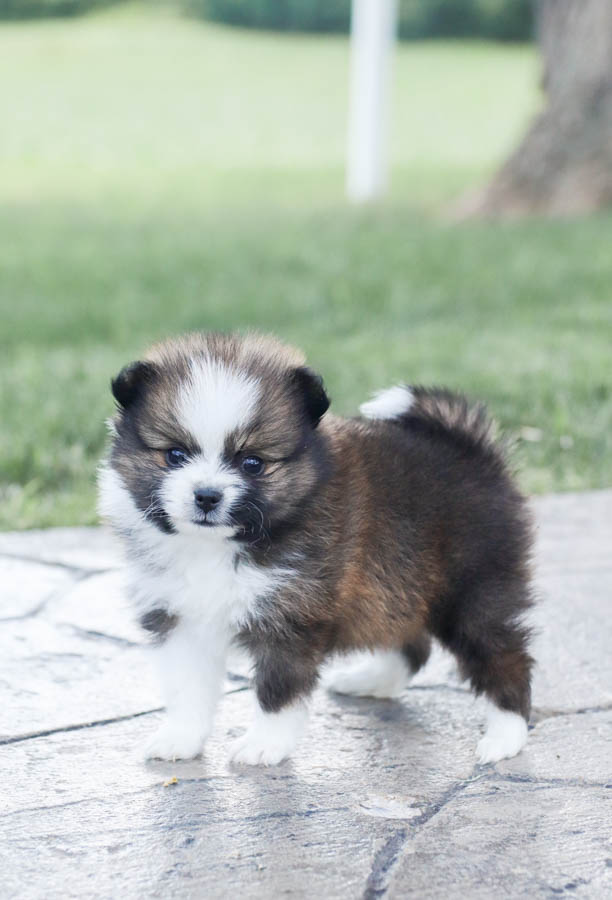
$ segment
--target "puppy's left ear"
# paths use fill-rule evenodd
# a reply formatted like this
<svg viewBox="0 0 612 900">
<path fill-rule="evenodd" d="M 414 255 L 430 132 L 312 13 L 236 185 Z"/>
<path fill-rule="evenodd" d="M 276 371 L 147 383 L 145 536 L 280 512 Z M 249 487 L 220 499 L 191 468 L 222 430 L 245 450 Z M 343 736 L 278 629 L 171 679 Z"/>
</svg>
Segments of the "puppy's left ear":
<svg viewBox="0 0 612 900">
<path fill-rule="evenodd" d="M 303 399 L 306 411 L 314 429 L 318 424 L 321 418 L 330 406 L 330 400 L 324 388 L 322 377 L 303 365 L 293 371 L 292 378 Z"/>
</svg>

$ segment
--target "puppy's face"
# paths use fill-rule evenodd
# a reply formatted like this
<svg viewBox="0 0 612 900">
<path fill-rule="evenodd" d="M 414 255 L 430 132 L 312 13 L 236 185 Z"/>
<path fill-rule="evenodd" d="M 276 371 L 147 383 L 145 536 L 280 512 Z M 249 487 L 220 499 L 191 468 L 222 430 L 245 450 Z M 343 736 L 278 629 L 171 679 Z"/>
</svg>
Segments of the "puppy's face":
<svg viewBox="0 0 612 900">
<path fill-rule="evenodd" d="M 126 366 L 113 382 L 113 393 L 119 405 L 111 461 L 141 513 L 161 530 L 170 533 L 215 534 L 252 543 L 268 540 L 272 528 L 295 518 L 325 472 L 324 449 L 316 428 L 329 403 L 320 379 L 303 365 L 296 365 L 293 351 L 271 342 L 214 335 L 165 344 L 155 350 L 150 359 Z"/>
</svg>

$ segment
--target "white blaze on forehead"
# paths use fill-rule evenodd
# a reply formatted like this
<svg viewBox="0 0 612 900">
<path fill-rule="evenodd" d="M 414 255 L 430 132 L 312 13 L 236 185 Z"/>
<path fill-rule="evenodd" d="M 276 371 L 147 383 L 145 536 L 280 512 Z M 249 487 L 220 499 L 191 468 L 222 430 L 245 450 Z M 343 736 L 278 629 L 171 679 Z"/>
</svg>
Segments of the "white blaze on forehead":
<svg viewBox="0 0 612 900">
<path fill-rule="evenodd" d="M 216 360 L 192 361 L 189 379 L 182 387 L 179 399 L 179 415 L 181 422 L 197 441 L 205 458 L 210 460 L 222 454 L 225 440 L 228 434 L 247 424 L 253 413 L 260 393 L 259 385 L 255 379 L 231 369 Z"/>
</svg>

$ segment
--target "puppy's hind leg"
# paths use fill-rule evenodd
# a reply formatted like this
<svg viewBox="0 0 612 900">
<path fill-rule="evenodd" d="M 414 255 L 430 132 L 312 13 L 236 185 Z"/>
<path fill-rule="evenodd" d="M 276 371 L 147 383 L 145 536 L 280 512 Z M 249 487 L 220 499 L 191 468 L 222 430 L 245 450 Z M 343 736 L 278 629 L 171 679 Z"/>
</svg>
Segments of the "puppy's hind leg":
<svg viewBox="0 0 612 900">
<path fill-rule="evenodd" d="M 427 660 L 430 652 L 430 638 L 423 634 L 411 642 L 404 645 L 401 650 L 383 650 L 359 652 L 347 660 L 334 663 L 324 677 L 324 685 L 332 692 L 348 695 L 381 698 L 393 698 L 399 696 L 405 688 L 411 675 L 417 672 Z"/>
<path fill-rule="evenodd" d="M 433 615 L 432 632 L 457 658 L 461 672 L 469 680 L 476 695 L 484 694 L 489 702 L 486 731 L 477 748 L 477 755 L 481 763 L 494 762 L 517 755 L 527 741 L 527 725 L 530 709 L 530 683 L 533 661 L 528 652 L 529 629 L 519 622 L 520 615 L 532 604 L 528 586 L 519 580 L 506 583 L 482 583 L 445 601 Z"/>
</svg>

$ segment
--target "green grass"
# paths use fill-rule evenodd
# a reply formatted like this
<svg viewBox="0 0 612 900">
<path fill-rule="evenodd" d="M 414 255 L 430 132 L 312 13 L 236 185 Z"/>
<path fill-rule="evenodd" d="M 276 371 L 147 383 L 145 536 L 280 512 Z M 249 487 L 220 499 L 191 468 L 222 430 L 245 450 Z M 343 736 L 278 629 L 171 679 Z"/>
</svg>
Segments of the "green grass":
<svg viewBox="0 0 612 900">
<path fill-rule="evenodd" d="M 2 174 L 0 205 L 0 528 L 95 522 L 95 467 L 104 445 L 104 420 L 112 410 L 108 379 L 155 338 L 193 328 L 259 328 L 301 344 L 325 376 L 337 410 L 351 413 L 368 392 L 398 379 L 449 384 L 486 400 L 507 431 L 518 435 L 524 425 L 541 429 L 540 441 L 519 443 L 517 456 L 523 486 L 530 492 L 595 487 L 612 484 L 612 389 L 609 360 L 612 331 L 612 216 L 573 222 L 451 226 L 440 215 L 457 193 L 492 170 L 516 140 L 537 103 L 535 58 L 529 48 L 459 43 L 402 44 L 395 60 L 392 188 L 386 203 L 370 211 L 349 210 L 343 198 L 347 46 L 345 39 L 251 33 L 190 22 L 162 9 L 151 13 L 134 4 L 77 20 L 0 26 L 0 170 Z"/>
</svg>

